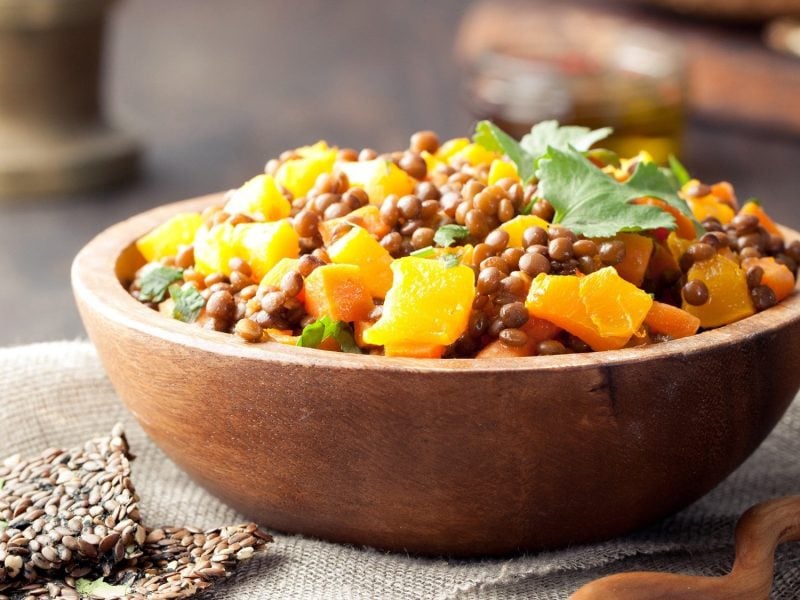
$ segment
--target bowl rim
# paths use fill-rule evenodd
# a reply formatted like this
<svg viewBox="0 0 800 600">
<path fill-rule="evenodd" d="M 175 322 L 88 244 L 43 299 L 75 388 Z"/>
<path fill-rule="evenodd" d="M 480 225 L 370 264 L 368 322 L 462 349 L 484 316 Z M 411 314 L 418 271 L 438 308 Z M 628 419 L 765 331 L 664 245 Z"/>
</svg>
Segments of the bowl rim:
<svg viewBox="0 0 800 600">
<path fill-rule="evenodd" d="M 668 358 L 688 359 L 701 352 L 738 343 L 742 339 L 762 335 L 770 335 L 800 319 L 800 281 L 791 296 L 769 309 L 733 323 L 688 337 L 648 346 L 563 355 L 475 359 L 471 358 L 444 359 L 392 357 L 343 353 L 291 346 L 275 342 L 247 343 L 228 333 L 212 331 L 165 317 L 134 299 L 123 286 L 116 274 L 117 263 L 123 251 L 132 245 L 139 237 L 178 212 L 195 211 L 222 200 L 224 194 L 220 192 L 164 205 L 142 212 L 106 228 L 81 249 L 72 263 L 71 280 L 74 294 L 80 303 L 118 325 L 172 343 L 234 358 L 271 361 L 290 366 L 309 366 L 353 370 L 376 368 L 389 372 L 475 373 L 567 371 L 608 367 Z M 800 238 L 800 233 L 782 226 L 783 233 L 790 238 Z"/>
</svg>

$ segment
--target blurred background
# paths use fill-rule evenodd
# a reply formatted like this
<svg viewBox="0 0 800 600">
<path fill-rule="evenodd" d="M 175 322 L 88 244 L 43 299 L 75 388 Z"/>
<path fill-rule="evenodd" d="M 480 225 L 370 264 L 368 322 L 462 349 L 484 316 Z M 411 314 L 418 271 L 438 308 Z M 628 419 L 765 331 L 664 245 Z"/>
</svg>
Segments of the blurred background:
<svg viewBox="0 0 800 600">
<path fill-rule="evenodd" d="M 800 1 L 672 0 L 571 3 L 441 0 L 368 1 L 217 0 L 0 0 L 0 345 L 84 336 L 70 291 L 68 266 L 80 247 L 106 226 L 153 206 L 240 185 L 282 150 L 324 139 L 339 146 L 387 151 L 405 147 L 412 132 L 432 128 L 444 138 L 468 135 L 475 120 L 489 115 L 517 134 L 544 117 L 592 125 L 615 125 L 619 150 L 644 144 L 658 158 L 677 152 L 692 174 L 707 182 L 730 179 L 740 199 L 758 196 L 777 220 L 800 229 L 799 190 L 800 177 L 800 67 Z"/>
</svg>

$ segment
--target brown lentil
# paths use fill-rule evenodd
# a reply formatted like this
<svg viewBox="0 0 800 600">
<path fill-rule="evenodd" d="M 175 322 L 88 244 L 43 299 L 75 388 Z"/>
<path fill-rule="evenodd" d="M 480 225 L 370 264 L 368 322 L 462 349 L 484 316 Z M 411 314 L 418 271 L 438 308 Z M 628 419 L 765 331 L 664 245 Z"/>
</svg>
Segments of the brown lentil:
<svg viewBox="0 0 800 600">
<path fill-rule="evenodd" d="M 514 328 L 506 328 L 499 332 L 499 339 L 508 346 L 517 347 L 525 346 L 528 341 L 528 335 L 522 330 Z"/>
<path fill-rule="evenodd" d="M 773 290 L 769 287 L 765 285 L 757 285 L 750 290 L 751 297 L 756 310 L 761 311 L 765 310 L 777 304 L 777 299 Z"/>
<path fill-rule="evenodd" d="M 518 328 L 525 324 L 529 319 L 529 315 L 527 310 L 522 302 L 515 302 L 503 305 L 500 310 L 500 317 L 507 328 Z"/>
<path fill-rule="evenodd" d="M 685 284 L 682 289 L 682 294 L 685 301 L 689 304 L 695 306 L 699 306 L 705 304 L 709 299 L 709 292 L 705 283 L 700 280 L 692 280 Z"/>
<path fill-rule="evenodd" d="M 249 318 L 242 318 L 236 324 L 234 330 L 237 335 L 248 342 L 254 343 L 260 341 L 262 336 L 263 330 L 257 323 Z"/>
<path fill-rule="evenodd" d="M 568 351 L 564 344 L 556 340 L 545 340 L 538 343 L 536 353 L 539 355 L 559 355 L 568 353 Z"/>
<path fill-rule="evenodd" d="M 424 131 L 418 131 L 411 136 L 409 146 L 412 151 L 418 152 L 422 152 L 424 151 L 433 154 L 439 149 L 439 139 L 436 133 L 432 131 L 426 130 Z"/>
</svg>

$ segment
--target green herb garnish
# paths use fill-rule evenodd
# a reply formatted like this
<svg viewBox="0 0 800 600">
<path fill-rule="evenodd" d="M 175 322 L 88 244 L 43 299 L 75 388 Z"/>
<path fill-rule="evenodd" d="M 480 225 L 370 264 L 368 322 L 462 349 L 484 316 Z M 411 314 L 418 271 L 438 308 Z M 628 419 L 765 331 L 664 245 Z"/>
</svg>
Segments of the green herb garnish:
<svg viewBox="0 0 800 600">
<path fill-rule="evenodd" d="M 476 125 L 473 141 L 492 151 L 504 153 L 515 164 L 524 185 L 536 177 L 538 163 L 551 147 L 562 150 L 567 150 L 572 147 L 579 151 L 587 151 L 595 143 L 607 137 L 612 133 L 612 129 L 608 127 L 596 130 L 575 126 L 560 126 L 557 121 L 552 120 L 539 123 L 518 142 L 490 121 L 481 121 Z"/>
<path fill-rule="evenodd" d="M 613 129 L 609 127 L 593 130 L 586 127 L 576 126 L 562 126 L 555 120 L 541 121 L 533 127 L 530 133 L 525 135 L 520 142 L 520 146 L 527 152 L 535 157 L 537 161 L 547 153 L 549 148 L 553 148 L 564 151 L 568 150 L 570 147 L 581 152 L 586 152 L 596 143 L 612 135 Z"/>
<path fill-rule="evenodd" d="M 421 248 L 410 253 L 409 255 L 414 257 L 425 258 L 434 258 L 436 255 L 434 247 L 430 246 L 425 247 Z"/>
<path fill-rule="evenodd" d="M 553 205 L 555 212 L 553 222 L 570 228 L 576 233 L 591 237 L 612 236 L 621 231 L 637 231 L 661 228 L 674 229 L 676 224 L 672 215 L 655 206 L 630 204 L 634 199 L 645 197 L 659 198 L 688 216 L 696 223 L 686 202 L 678 197 L 670 181 L 654 163 L 639 163 L 633 175 L 624 183 L 618 182 L 599 170 L 577 150 L 571 149 L 564 151 L 551 147 L 540 162 L 538 192 Z"/>
<path fill-rule="evenodd" d="M 183 273 L 183 269 L 164 266 L 155 266 L 148 268 L 141 278 L 139 299 L 144 302 L 160 302 L 164 300 L 170 285 L 182 278 Z"/>
<path fill-rule="evenodd" d="M 439 227 L 434 236 L 434 242 L 442 247 L 449 247 L 457 241 L 468 237 L 469 233 L 467 227 L 455 224 L 450 224 Z"/>
<path fill-rule="evenodd" d="M 444 264 L 446 268 L 452 268 L 460 264 L 460 254 L 450 253 L 443 253 L 438 259 Z"/>
<path fill-rule="evenodd" d="M 175 319 L 188 323 L 195 322 L 205 304 L 205 300 L 195 287 L 191 285 L 184 287 L 177 284 L 171 284 L 168 289 L 170 295 L 174 302 L 172 314 Z"/>
<path fill-rule="evenodd" d="M 96 580 L 90 580 L 82 578 L 76 580 L 75 589 L 81 597 L 89 597 L 105 599 L 125 598 L 130 592 L 130 587 L 126 585 L 113 585 L 106 583 L 102 577 Z"/>
<path fill-rule="evenodd" d="M 326 315 L 305 327 L 304 328 L 297 342 L 297 346 L 314 348 L 318 348 L 323 341 L 329 338 L 333 338 L 337 341 L 343 352 L 361 354 L 361 350 L 356 343 L 349 325 L 344 322 L 332 319 Z"/>
<path fill-rule="evenodd" d="M 691 180 L 691 178 L 688 171 L 680 161 L 674 155 L 670 154 L 668 157 L 668 161 L 671 172 L 676 179 L 680 187 L 681 187 Z"/>
</svg>

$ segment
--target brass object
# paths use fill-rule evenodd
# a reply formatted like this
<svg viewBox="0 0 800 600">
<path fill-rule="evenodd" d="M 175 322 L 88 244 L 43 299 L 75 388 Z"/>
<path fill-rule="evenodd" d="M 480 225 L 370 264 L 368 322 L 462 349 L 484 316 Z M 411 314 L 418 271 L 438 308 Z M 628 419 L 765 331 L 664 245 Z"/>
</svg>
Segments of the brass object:
<svg viewBox="0 0 800 600">
<path fill-rule="evenodd" d="M 105 22 L 114 0 L 0 0 L 0 196 L 15 197 L 32 194 L 73 192 L 117 183 L 133 175 L 137 169 L 139 148 L 132 138 L 111 128 L 104 117 L 101 100 L 101 72 Z"/>
</svg>

